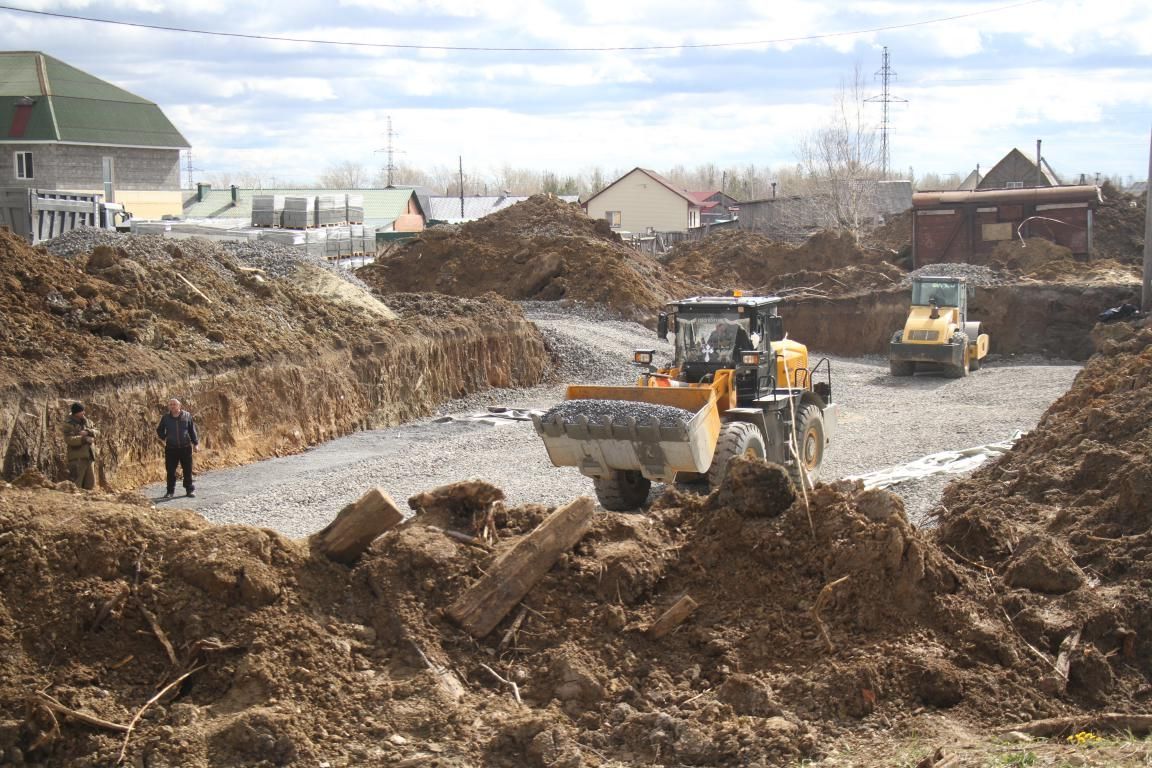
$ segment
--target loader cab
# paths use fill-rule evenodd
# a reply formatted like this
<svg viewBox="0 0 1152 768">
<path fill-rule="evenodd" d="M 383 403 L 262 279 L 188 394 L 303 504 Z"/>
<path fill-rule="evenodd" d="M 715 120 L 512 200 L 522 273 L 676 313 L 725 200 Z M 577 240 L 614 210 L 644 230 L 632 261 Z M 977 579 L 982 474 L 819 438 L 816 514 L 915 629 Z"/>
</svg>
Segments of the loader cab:
<svg viewBox="0 0 1152 768">
<path fill-rule="evenodd" d="M 708 383 L 718 370 L 742 368 L 742 355 L 756 350 L 761 353 L 757 379 L 771 378 L 773 366 L 771 342 L 784 339 L 783 322 L 778 313 L 779 297 L 733 297 L 698 297 L 669 305 L 658 321 L 658 335 L 665 339 L 670 331 L 674 334 L 674 367 L 679 369 L 682 380 L 689 383 Z"/>
</svg>

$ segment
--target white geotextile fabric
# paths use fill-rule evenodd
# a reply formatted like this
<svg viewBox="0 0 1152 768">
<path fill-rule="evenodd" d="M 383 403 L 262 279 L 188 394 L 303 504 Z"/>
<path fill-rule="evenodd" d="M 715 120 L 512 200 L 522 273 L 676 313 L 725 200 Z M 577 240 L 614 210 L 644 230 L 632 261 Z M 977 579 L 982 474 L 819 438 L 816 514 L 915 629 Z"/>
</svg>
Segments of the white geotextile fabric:
<svg viewBox="0 0 1152 768">
<path fill-rule="evenodd" d="M 861 480 L 866 488 L 885 488 L 903 482 L 938 474 L 957 474 L 973 471 L 990 458 L 997 457 L 1006 453 L 1021 436 L 1022 432 L 1017 431 L 1012 437 L 1007 440 L 955 451 L 945 451 L 929 455 L 903 465 L 844 478 L 848 480 Z"/>
</svg>

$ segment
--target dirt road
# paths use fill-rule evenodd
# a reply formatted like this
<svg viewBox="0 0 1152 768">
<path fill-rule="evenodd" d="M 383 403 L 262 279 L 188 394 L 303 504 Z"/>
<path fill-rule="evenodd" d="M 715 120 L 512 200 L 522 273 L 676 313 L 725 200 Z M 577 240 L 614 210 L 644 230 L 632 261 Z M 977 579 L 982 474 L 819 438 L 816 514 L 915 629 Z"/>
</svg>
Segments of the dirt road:
<svg viewBox="0 0 1152 768">
<path fill-rule="evenodd" d="M 357 433 L 294 456 L 206 474 L 197 479 L 197 499 L 177 498 L 165 505 L 193 508 L 212 521 L 269 527 L 298 538 L 326 526 L 337 510 L 372 486 L 382 486 L 404 507 L 408 496 L 446 483 L 478 476 L 504 489 L 510 505 L 533 502 L 555 505 L 592 492 L 591 481 L 571 468 L 552 467 L 529 421 L 486 412 L 489 406 L 520 410 L 545 409 L 562 398 L 562 386 L 548 386 L 524 390 L 495 390 L 446 406 L 441 417 L 390 429 Z M 994 360 L 967 378 L 956 380 L 922 374 L 908 380 L 889 377 L 885 359 L 878 358 L 832 359 L 834 398 L 842 407 L 840 430 L 825 459 L 825 480 L 887 468 L 944 450 L 957 450 L 1009 438 L 1016 430 L 1030 430 L 1050 403 L 1068 389 L 1080 366 L 1044 360 Z M 670 348 L 642 326 L 534 305 L 527 310 L 561 356 L 564 380 L 588 383 L 622 383 L 634 376 L 630 355 L 635 347 L 654 347 L 665 355 Z M 893 486 L 905 500 L 913 520 L 923 522 L 950 476 L 940 476 Z M 154 499 L 163 494 L 163 486 L 151 485 L 142 491 Z"/>
</svg>

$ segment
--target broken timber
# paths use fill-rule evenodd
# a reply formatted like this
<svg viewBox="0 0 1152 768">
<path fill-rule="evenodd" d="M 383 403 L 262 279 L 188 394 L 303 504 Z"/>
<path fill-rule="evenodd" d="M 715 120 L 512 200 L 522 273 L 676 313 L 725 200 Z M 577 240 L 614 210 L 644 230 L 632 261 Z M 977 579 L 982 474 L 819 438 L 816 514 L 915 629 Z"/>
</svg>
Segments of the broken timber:
<svg viewBox="0 0 1152 768">
<path fill-rule="evenodd" d="M 477 639 L 487 635 L 548 571 L 564 553 L 570 549 L 586 534 L 592 523 L 594 504 L 589 497 L 581 497 L 552 513 L 547 519 L 494 562 L 486 574 L 462 594 L 447 610 L 448 616 Z"/>
<path fill-rule="evenodd" d="M 670 608 L 659 617 L 645 632 L 650 639 L 659 639 L 670 633 L 691 615 L 698 606 L 695 600 L 688 595 L 684 595 Z"/>
<path fill-rule="evenodd" d="M 309 537 L 309 547 L 330 560 L 350 565 L 366 550 L 373 540 L 402 521 L 403 515 L 389 496 L 383 489 L 377 487 L 371 489 L 354 502 L 345 506 L 328 526 Z"/>
</svg>

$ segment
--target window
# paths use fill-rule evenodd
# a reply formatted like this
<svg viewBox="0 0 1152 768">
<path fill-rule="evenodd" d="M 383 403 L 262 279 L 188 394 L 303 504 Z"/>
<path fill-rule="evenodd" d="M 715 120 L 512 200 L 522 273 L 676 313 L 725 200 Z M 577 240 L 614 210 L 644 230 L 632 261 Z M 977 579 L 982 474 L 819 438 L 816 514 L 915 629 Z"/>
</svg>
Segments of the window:
<svg viewBox="0 0 1152 768">
<path fill-rule="evenodd" d="M 619 228 L 621 225 L 621 211 L 605 211 L 604 218 L 611 228 Z"/>
<path fill-rule="evenodd" d="M 17 179 L 33 179 L 33 154 L 30 150 L 25 152 L 15 152 L 14 164 Z"/>
<path fill-rule="evenodd" d="M 1021 181 L 1010 181 L 1006 183 L 1006 189 L 1020 189 L 1024 187 L 1024 183 Z"/>
</svg>

